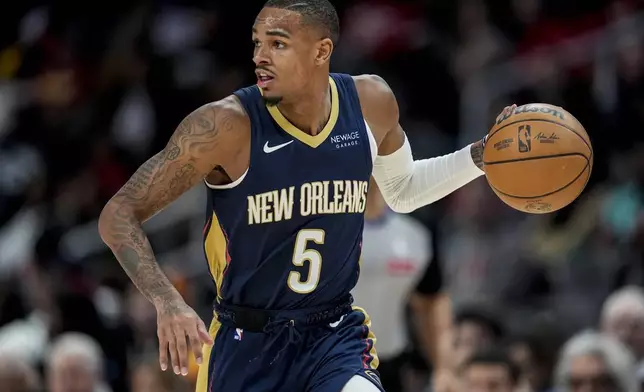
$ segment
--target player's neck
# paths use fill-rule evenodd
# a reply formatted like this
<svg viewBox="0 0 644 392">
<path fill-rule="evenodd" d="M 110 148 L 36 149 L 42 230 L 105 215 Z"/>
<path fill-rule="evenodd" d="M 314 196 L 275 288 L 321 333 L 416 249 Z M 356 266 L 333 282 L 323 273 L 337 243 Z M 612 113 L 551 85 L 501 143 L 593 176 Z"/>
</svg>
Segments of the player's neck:
<svg viewBox="0 0 644 392">
<path fill-rule="evenodd" d="M 305 90 L 303 94 L 288 100 L 284 100 L 278 104 L 279 110 L 290 122 L 301 130 L 314 136 L 318 134 L 326 124 L 330 116 L 331 108 L 331 95 L 329 83 L 328 75 L 311 82 Z"/>
</svg>

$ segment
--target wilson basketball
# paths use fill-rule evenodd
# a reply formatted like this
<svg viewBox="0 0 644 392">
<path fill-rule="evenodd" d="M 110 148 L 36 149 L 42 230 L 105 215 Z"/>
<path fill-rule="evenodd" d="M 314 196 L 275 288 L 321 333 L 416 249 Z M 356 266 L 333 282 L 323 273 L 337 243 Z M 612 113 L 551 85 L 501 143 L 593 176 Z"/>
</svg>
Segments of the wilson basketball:
<svg viewBox="0 0 644 392">
<path fill-rule="evenodd" d="M 507 204 L 515 209 L 529 213 L 546 213 L 558 210 L 568 205 L 580 195 L 589 180 L 593 163 L 593 150 L 588 136 L 584 128 L 576 118 L 560 107 L 539 103 L 534 103 L 517 107 L 514 112 L 499 119 L 490 131 L 483 155 L 487 180 L 495 193 Z"/>
</svg>

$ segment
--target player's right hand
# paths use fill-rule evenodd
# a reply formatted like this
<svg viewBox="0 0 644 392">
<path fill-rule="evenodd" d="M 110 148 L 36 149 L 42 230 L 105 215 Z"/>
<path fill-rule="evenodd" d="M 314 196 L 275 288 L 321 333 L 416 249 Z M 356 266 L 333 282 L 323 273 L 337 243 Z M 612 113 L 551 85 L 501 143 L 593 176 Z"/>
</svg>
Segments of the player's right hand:
<svg viewBox="0 0 644 392">
<path fill-rule="evenodd" d="M 156 304 L 159 346 L 159 359 L 161 368 L 164 372 L 168 367 L 168 353 L 175 374 L 188 375 L 189 357 L 189 349 L 194 353 L 198 365 L 203 362 L 202 345 L 207 344 L 212 345 L 213 341 L 203 322 L 193 309 L 188 306 L 182 299 L 176 299 L 166 303 Z"/>
</svg>

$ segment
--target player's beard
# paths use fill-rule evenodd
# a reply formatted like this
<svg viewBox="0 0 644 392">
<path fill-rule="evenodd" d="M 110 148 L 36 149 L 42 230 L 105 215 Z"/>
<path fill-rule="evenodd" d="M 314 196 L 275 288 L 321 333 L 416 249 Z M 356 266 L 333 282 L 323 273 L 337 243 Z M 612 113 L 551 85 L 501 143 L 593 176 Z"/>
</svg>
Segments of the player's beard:
<svg viewBox="0 0 644 392">
<path fill-rule="evenodd" d="M 282 98 L 283 97 L 277 96 L 279 97 L 269 97 L 263 96 L 264 101 L 266 105 L 271 106 L 276 106 L 281 102 Z"/>
</svg>

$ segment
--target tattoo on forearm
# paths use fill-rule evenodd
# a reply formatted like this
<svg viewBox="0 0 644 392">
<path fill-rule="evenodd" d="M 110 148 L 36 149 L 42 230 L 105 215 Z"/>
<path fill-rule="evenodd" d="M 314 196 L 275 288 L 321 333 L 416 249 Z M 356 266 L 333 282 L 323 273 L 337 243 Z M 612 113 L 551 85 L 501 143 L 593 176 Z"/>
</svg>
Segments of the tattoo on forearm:
<svg viewBox="0 0 644 392">
<path fill-rule="evenodd" d="M 472 158 L 477 167 L 481 168 L 482 169 L 484 165 L 483 160 L 483 145 L 482 141 L 478 141 L 471 146 L 471 150 L 470 150 Z"/>
<path fill-rule="evenodd" d="M 194 112 L 183 120 L 168 143 L 165 149 L 152 157 L 141 166 L 114 197 L 106 209 L 108 216 L 101 233 L 125 271 L 146 298 L 156 304 L 167 305 L 177 297 L 177 292 L 156 261 L 152 248 L 141 226 L 143 222 L 164 208 L 189 189 L 205 176 L 207 170 L 197 164 L 196 158 L 213 152 L 217 145 L 217 136 L 219 132 L 227 132 L 233 128 L 233 118 L 221 118 L 215 128 L 215 114 L 213 108 L 205 107 Z"/>
</svg>

